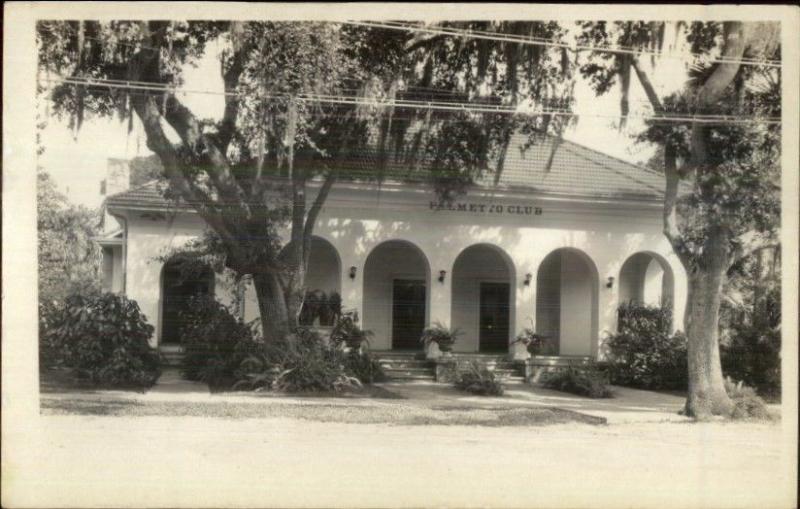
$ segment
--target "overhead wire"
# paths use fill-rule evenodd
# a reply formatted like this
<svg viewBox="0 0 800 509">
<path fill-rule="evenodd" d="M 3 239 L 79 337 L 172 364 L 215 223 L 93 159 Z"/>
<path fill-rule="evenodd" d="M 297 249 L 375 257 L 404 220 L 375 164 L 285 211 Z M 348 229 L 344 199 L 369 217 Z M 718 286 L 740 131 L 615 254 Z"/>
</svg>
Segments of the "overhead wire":
<svg viewBox="0 0 800 509">
<path fill-rule="evenodd" d="M 263 99 L 311 101 L 322 103 L 376 107 L 413 108 L 425 110 L 471 113 L 506 114 L 525 116 L 541 116 L 586 117 L 639 119 L 645 121 L 716 124 L 747 124 L 752 123 L 781 124 L 781 119 L 777 117 L 745 117 L 730 115 L 696 114 L 670 114 L 634 115 L 583 113 L 564 109 L 552 108 L 523 109 L 511 106 L 483 104 L 475 102 L 426 101 L 402 99 L 372 100 L 356 96 L 345 96 L 330 94 L 299 94 L 292 97 L 285 94 L 261 94 Z M 188 89 L 162 83 L 81 77 L 59 78 L 42 78 L 42 81 L 91 87 L 158 92 L 164 94 L 198 94 L 220 96 L 242 96 L 241 92 L 232 92 L 197 89 Z"/>
<path fill-rule="evenodd" d="M 621 46 L 596 46 L 554 41 L 546 38 L 475 30 L 471 30 L 448 27 L 415 26 L 398 22 L 380 22 L 348 20 L 340 23 L 353 25 L 438 35 L 445 35 L 468 38 L 506 42 L 528 45 L 556 47 L 576 51 L 604 52 L 617 54 L 638 55 L 684 59 L 688 56 L 711 63 L 738 63 L 742 65 L 758 65 L 779 68 L 783 66 L 780 61 L 765 59 L 711 57 L 698 53 L 672 53 L 641 48 Z"/>
</svg>

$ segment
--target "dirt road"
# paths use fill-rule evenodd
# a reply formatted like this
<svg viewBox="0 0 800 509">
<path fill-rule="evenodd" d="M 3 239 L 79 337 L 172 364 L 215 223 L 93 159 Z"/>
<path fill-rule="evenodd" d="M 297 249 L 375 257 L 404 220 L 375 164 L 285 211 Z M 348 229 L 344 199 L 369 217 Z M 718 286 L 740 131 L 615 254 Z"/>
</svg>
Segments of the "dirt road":
<svg viewBox="0 0 800 509">
<path fill-rule="evenodd" d="M 233 420 L 219 418 L 43 416 L 31 431 L 37 439 L 26 443 L 16 460 L 2 465 L 7 487 L 24 487 L 29 497 L 3 500 L 14 505 L 129 506 L 289 506 L 610 507 L 785 507 L 789 506 L 780 424 L 641 422 L 596 426 L 575 424 L 534 427 L 401 426 L 308 421 L 282 418 Z"/>
</svg>

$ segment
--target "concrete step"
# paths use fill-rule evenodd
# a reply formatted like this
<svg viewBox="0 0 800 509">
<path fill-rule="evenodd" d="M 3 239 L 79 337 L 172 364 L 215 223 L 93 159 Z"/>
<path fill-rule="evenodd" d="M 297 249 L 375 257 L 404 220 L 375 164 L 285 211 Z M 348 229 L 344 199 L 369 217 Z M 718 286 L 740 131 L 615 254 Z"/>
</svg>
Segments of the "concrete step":
<svg viewBox="0 0 800 509">
<path fill-rule="evenodd" d="M 413 361 L 405 360 L 383 359 L 379 359 L 379 363 L 386 369 L 420 368 L 429 369 L 433 368 L 433 364 L 427 361 Z"/>
</svg>

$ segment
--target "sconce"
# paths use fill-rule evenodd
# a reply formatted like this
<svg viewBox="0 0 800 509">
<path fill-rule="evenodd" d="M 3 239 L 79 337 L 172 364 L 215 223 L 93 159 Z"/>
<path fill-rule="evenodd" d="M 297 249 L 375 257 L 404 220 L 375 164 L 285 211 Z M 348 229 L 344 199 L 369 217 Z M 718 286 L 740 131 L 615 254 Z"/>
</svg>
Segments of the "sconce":
<svg viewBox="0 0 800 509">
<path fill-rule="evenodd" d="M 446 273 L 446 271 L 444 270 L 440 270 L 438 280 L 441 283 L 443 283 L 445 279 Z"/>
<path fill-rule="evenodd" d="M 612 276 L 611 276 L 607 278 L 606 288 L 612 288 L 614 283 L 615 278 Z"/>
<path fill-rule="evenodd" d="M 349 275 L 350 279 L 355 279 L 357 273 L 357 269 L 355 266 L 351 266 L 349 270 Z"/>
<path fill-rule="evenodd" d="M 525 277 L 525 279 L 523 283 L 526 286 L 530 286 L 530 284 L 532 280 L 532 275 L 531 273 L 527 273 Z"/>
</svg>

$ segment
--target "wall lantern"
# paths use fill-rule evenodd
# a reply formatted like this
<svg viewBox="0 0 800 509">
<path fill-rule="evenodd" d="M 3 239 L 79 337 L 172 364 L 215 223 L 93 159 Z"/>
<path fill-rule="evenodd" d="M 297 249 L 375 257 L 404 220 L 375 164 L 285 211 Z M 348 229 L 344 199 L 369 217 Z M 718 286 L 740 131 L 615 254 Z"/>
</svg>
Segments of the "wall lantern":
<svg viewBox="0 0 800 509">
<path fill-rule="evenodd" d="M 446 271 L 444 270 L 440 270 L 438 280 L 441 283 L 443 283 L 445 279 L 446 273 Z"/>
<path fill-rule="evenodd" d="M 612 276 L 611 276 L 607 278 L 606 288 L 612 288 L 614 283 L 615 278 Z"/>
<path fill-rule="evenodd" d="M 351 266 L 349 270 L 349 275 L 350 279 L 355 279 L 357 273 L 357 269 L 355 266 Z"/>
<path fill-rule="evenodd" d="M 526 286 L 530 286 L 530 284 L 532 280 L 532 275 L 531 273 L 527 273 L 525 277 L 524 284 Z"/>
</svg>

